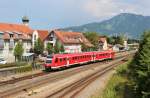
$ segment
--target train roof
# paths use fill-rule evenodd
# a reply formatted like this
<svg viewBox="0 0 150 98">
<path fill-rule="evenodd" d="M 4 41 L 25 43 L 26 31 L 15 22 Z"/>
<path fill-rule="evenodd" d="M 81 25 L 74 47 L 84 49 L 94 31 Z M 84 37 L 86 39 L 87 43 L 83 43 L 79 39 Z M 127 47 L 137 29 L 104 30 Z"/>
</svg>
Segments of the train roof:
<svg viewBox="0 0 150 98">
<path fill-rule="evenodd" d="M 86 52 L 77 53 L 63 54 L 54 54 L 53 57 L 58 58 L 62 58 L 67 56 L 68 57 L 77 56 L 86 55 L 90 55 L 94 53 L 101 53 L 99 54 L 104 53 L 110 53 L 115 51 L 109 50 L 105 51 L 100 51 Z"/>
</svg>

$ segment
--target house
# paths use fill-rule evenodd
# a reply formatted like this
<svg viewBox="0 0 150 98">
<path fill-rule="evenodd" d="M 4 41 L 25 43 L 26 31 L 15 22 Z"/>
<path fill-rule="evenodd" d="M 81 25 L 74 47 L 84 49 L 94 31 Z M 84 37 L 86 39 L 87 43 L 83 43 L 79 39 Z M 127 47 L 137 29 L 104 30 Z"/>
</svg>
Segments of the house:
<svg viewBox="0 0 150 98">
<path fill-rule="evenodd" d="M 119 51 L 124 49 L 124 46 L 119 44 L 117 44 L 113 46 L 113 50 L 115 51 Z"/>
<path fill-rule="evenodd" d="M 52 40 L 47 38 L 49 34 L 49 31 L 47 30 L 34 30 L 34 31 L 32 35 L 32 47 L 34 47 L 34 45 L 37 39 L 40 38 L 42 42 L 43 40 L 44 44 L 45 49 L 48 42 L 46 41 L 50 41 Z"/>
<path fill-rule="evenodd" d="M 7 60 L 7 62 L 12 62 L 14 61 L 13 50 L 18 41 L 21 41 L 23 44 L 24 52 L 28 52 L 32 46 L 32 40 L 31 42 L 32 36 L 32 34 L 33 30 L 29 27 L 27 25 L 27 20 L 23 18 L 22 20 L 24 24 L 16 24 L 4 23 L 0 23 L 0 56 L 5 57 L 3 58 Z"/>
<path fill-rule="evenodd" d="M 99 39 L 99 51 L 108 50 L 108 46 L 107 39 L 105 36 L 100 36 Z"/>
<path fill-rule="evenodd" d="M 5 58 L 4 59 L 8 62 L 12 62 L 16 59 L 15 58 L 13 54 L 13 51 L 18 41 L 21 41 L 23 45 L 24 50 L 24 54 L 25 56 L 29 55 L 27 53 L 31 50 L 29 49 L 34 48 L 35 41 L 39 38 L 43 41 L 44 45 L 45 50 L 48 42 L 49 43 L 53 46 L 55 46 L 56 41 L 57 41 L 64 46 L 65 52 L 66 53 L 77 53 L 81 52 L 81 48 L 82 44 L 86 45 L 88 47 L 92 47 L 93 45 L 86 39 L 82 33 L 76 32 L 68 32 L 56 30 L 49 31 L 47 30 L 32 30 L 29 26 L 29 21 L 28 17 L 24 16 L 22 19 L 23 24 L 16 24 L 4 23 L 0 23 L 0 56 Z"/>
<path fill-rule="evenodd" d="M 82 52 L 81 49 L 81 45 L 83 44 L 87 46 L 88 47 L 92 47 L 93 45 L 86 39 L 82 33 L 76 32 L 68 32 L 56 30 L 49 31 L 43 30 L 37 30 L 33 32 L 33 44 L 36 39 L 37 41 L 37 38 L 40 38 L 44 43 L 44 47 L 46 48 L 47 43 L 49 43 L 53 46 L 55 46 L 56 41 L 57 41 L 64 46 L 65 52 L 66 53 L 77 53 Z"/>
<path fill-rule="evenodd" d="M 93 47 L 93 45 L 86 39 L 82 33 L 78 32 L 71 32 L 59 31 L 55 30 L 57 31 L 51 31 L 50 36 L 53 35 L 55 36 L 53 37 L 57 37 L 56 38 L 64 47 L 66 53 L 77 53 L 82 52 L 81 49 L 82 44 L 86 45 L 88 47 Z"/>
</svg>

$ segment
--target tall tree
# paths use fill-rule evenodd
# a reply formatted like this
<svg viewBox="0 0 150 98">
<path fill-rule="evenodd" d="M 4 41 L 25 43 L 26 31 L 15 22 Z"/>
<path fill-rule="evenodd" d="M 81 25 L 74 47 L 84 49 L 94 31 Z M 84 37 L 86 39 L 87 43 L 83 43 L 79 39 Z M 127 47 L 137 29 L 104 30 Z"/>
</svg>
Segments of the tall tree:
<svg viewBox="0 0 150 98">
<path fill-rule="evenodd" d="M 99 45 L 99 37 L 98 33 L 94 32 L 85 32 L 87 33 L 83 33 L 86 38 L 94 45 L 93 49 L 96 50 L 98 49 Z"/>
<path fill-rule="evenodd" d="M 35 43 L 34 48 L 34 52 L 39 55 L 40 54 L 42 54 L 44 50 L 44 45 L 40 38 L 39 37 Z"/>
<path fill-rule="evenodd" d="M 23 55 L 24 50 L 23 46 L 21 42 L 18 42 L 15 47 L 14 50 L 15 61 L 17 59 L 19 62 L 21 59 L 22 54 Z"/>
<path fill-rule="evenodd" d="M 119 44 L 123 45 L 124 43 L 124 37 L 121 35 L 117 36 L 112 36 L 107 38 L 108 43 L 115 45 L 115 44 Z"/>
<path fill-rule="evenodd" d="M 88 50 L 88 47 L 83 43 L 82 42 L 81 47 L 82 51 L 85 52 Z"/>
<path fill-rule="evenodd" d="M 59 53 L 61 48 L 61 45 L 57 39 L 54 47 L 54 51 L 55 53 Z"/>
<path fill-rule="evenodd" d="M 63 53 L 65 52 L 64 45 L 61 44 L 60 52 Z"/>
<path fill-rule="evenodd" d="M 53 52 L 53 46 L 49 43 L 47 43 L 47 45 L 46 49 L 48 52 L 48 54 L 52 54 Z"/>
<path fill-rule="evenodd" d="M 135 84 L 135 90 L 139 98 L 150 98 L 150 32 L 145 32 L 143 36 L 142 41 L 141 41 L 139 50 L 136 54 L 132 62 L 129 67 L 130 68 L 130 72 L 133 80 L 134 80 Z"/>
<path fill-rule="evenodd" d="M 111 36 L 112 37 L 107 37 L 107 41 L 109 44 L 113 44 L 114 46 L 115 42 L 115 38 Z"/>
</svg>

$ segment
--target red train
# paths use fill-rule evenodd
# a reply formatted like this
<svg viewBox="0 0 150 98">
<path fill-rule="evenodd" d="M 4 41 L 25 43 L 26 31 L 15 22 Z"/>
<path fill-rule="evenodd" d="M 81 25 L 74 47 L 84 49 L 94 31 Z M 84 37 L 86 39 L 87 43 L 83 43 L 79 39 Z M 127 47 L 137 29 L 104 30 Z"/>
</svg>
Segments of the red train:
<svg viewBox="0 0 150 98">
<path fill-rule="evenodd" d="M 71 66 L 77 64 L 81 64 L 91 62 L 98 61 L 106 59 L 113 59 L 115 55 L 115 52 L 111 50 L 107 51 L 97 52 L 85 52 L 81 53 L 65 54 L 56 54 L 47 56 L 46 62 L 45 62 L 44 66 L 46 70 L 53 69 L 55 69 L 63 67 Z"/>
</svg>

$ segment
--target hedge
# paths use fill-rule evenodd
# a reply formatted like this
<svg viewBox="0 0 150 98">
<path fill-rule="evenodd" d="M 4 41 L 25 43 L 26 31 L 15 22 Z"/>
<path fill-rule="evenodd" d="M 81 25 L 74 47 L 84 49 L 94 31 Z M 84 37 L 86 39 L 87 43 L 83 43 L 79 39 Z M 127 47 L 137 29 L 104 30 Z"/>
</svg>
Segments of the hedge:
<svg viewBox="0 0 150 98">
<path fill-rule="evenodd" d="M 17 62 L 13 63 L 9 63 L 5 64 L 0 64 L 0 68 L 6 68 L 11 67 L 24 66 L 28 63 L 25 62 Z"/>
<path fill-rule="evenodd" d="M 15 71 L 16 73 L 20 73 L 30 71 L 32 70 L 32 66 L 30 65 L 24 65 L 26 66 L 21 66 L 16 68 Z"/>
</svg>

